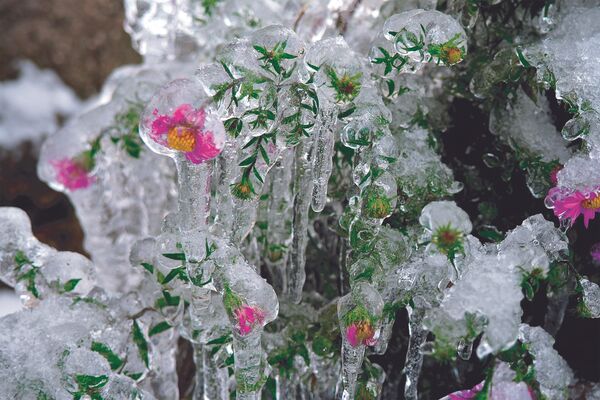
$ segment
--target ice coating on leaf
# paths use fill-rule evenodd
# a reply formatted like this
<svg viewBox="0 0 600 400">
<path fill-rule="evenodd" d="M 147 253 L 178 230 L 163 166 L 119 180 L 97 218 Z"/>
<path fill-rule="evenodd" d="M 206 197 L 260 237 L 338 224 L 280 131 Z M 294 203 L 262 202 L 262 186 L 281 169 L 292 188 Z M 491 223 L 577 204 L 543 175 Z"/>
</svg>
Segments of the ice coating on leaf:
<svg viewBox="0 0 600 400">
<path fill-rule="evenodd" d="M 597 83 L 600 79 L 600 71 L 597 67 L 600 61 L 600 57 L 595 50 L 600 36 L 600 30 L 596 22 L 600 16 L 600 9 L 589 2 L 581 1 L 569 1 L 561 4 L 556 26 L 539 43 L 530 47 L 527 54 L 538 67 L 538 74 L 543 74 L 543 66 L 547 66 L 552 72 L 556 80 L 557 97 L 562 98 L 568 96 L 576 95 L 578 104 L 587 101 L 591 103 L 591 107 L 596 110 L 600 109 L 600 96 L 597 90 Z M 573 29 L 574 25 L 580 29 Z"/>
<path fill-rule="evenodd" d="M 71 393 L 79 392 L 86 393 L 85 384 L 95 382 L 99 393 L 106 398 L 154 399 L 154 397 L 138 388 L 134 380 L 130 378 L 112 371 L 106 359 L 91 349 L 92 341 L 91 334 L 107 329 L 109 316 L 105 310 L 95 305 L 82 302 L 72 306 L 72 300 L 53 297 L 44 301 L 34 310 L 12 314 L 1 319 L 0 352 L 0 378 L 0 391 L 9 398 L 57 398 L 72 398 Z M 43 333 L 39 330 L 43 327 Z"/>
<path fill-rule="evenodd" d="M 573 372 L 567 363 L 554 348 L 554 338 L 540 327 L 532 327 L 523 323 L 520 327 L 519 338 L 528 345 L 528 349 L 532 356 L 536 374 L 536 380 L 539 381 L 541 393 L 549 399 L 559 399 L 566 398 L 568 391 L 568 386 L 573 382 L 574 378 Z"/>
<path fill-rule="evenodd" d="M 451 66 L 463 60 L 467 50 L 466 43 L 466 34 L 461 25 L 449 15 L 435 10 L 414 9 L 391 16 L 383 25 L 383 35 L 389 40 L 393 42 L 396 50 L 401 56 L 407 56 L 414 62 L 420 63 L 425 62 L 443 63 Z"/>
<path fill-rule="evenodd" d="M 507 102 L 504 108 L 495 109 L 490 115 L 490 131 L 495 134 L 500 135 L 509 140 L 514 140 L 517 145 L 526 149 L 541 157 L 546 162 L 559 161 L 562 165 L 568 160 L 572 153 L 566 146 L 568 144 L 560 135 L 554 123 L 548 101 L 545 96 L 539 95 L 535 103 L 523 90 L 519 90 L 513 102 Z"/>
<path fill-rule="evenodd" d="M 464 234 L 469 234 L 472 229 L 472 225 L 468 215 L 465 211 L 458 207 L 454 201 L 436 201 L 429 204 L 423 208 L 419 219 L 419 223 L 430 231 L 435 231 L 439 228 L 448 225 L 460 231 Z"/>
<path fill-rule="evenodd" d="M 38 241 L 33 235 L 29 219 L 25 212 L 17 208 L 1 207 L 0 212 L 0 225 L 3 232 L 0 236 L 0 279 L 10 286 L 15 287 L 16 291 L 22 298 L 26 305 L 31 306 L 37 305 L 38 300 L 49 296 L 54 293 L 71 293 L 75 295 L 85 295 L 96 285 L 96 269 L 88 259 L 78 253 L 68 252 L 60 252 Z"/>
<path fill-rule="evenodd" d="M 583 301 L 590 318 L 600 318 L 600 287 L 596 283 L 592 282 L 585 278 L 578 280 L 583 290 Z"/>
<path fill-rule="evenodd" d="M 522 312 L 520 305 L 523 296 L 520 286 L 520 276 L 513 271 L 516 266 L 501 262 L 494 256 L 484 256 L 477 260 L 477 265 L 471 266 L 455 284 L 449 289 L 439 308 L 433 311 L 427 316 L 426 326 L 437 335 L 457 343 L 459 338 L 467 335 L 466 313 L 485 316 L 487 322 L 483 339 L 477 351 L 480 357 L 491 352 L 496 352 L 510 346 L 517 339 L 518 329 Z"/>
<path fill-rule="evenodd" d="M 548 273 L 549 267 L 551 262 L 566 260 L 566 256 L 568 253 L 568 244 L 565 235 L 555 227 L 553 223 L 544 219 L 542 215 L 538 214 L 526 219 L 520 226 L 509 232 L 505 239 L 498 246 L 499 257 L 510 262 L 516 262 L 522 272 L 529 273 L 536 269 L 541 270 L 544 276 Z"/>
<path fill-rule="evenodd" d="M 509 364 L 504 362 L 500 362 L 495 365 L 492 380 L 490 400 L 506 400 L 510 399 L 519 400 L 534 400 L 535 398 L 525 382 L 518 382 L 517 379 L 516 372 L 511 369 Z"/>
<path fill-rule="evenodd" d="M 570 158 L 565 164 L 564 168 L 557 173 L 558 187 L 564 188 L 570 190 L 577 190 L 586 193 L 596 189 L 600 184 L 600 171 L 596 168 L 591 168 L 591 166 L 595 165 L 595 162 L 587 156 L 582 154 L 577 154 Z M 585 170 L 585 174 L 581 172 Z"/>
</svg>

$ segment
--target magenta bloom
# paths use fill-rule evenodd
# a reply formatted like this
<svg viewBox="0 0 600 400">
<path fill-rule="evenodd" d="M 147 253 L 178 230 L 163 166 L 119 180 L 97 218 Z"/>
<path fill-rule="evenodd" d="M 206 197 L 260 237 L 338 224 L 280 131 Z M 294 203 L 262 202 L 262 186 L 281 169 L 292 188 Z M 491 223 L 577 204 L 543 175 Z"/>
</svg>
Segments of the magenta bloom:
<svg viewBox="0 0 600 400">
<path fill-rule="evenodd" d="M 52 161 L 51 163 L 56 173 L 56 178 L 59 183 L 69 190 L 73 191 L 76 190 L 86 188 L 92 184 L 96 179 L 90 175 L 88 169 L 83 164 L 83 163 L 74 159 L 64 158 L 64 159 Z"/>
<path fill-rule="evenodd" d="M 585 228 L 587 228 L 590 220 L 594 219 L 595 215 L 600 209 L 600 197 L 597 192 L 591 191 L 585 194 L 579 191 L 573 192 L 567 195 L 562 195 L 560 188 L 552 188 L 547 196 L 553 201 L 553 210 L 555 215 L 561 220 L 567 220 L 571 226 L 579 216 L 583 215 Z"/>
<path fill-rule="evenodd" d="M 206 127 L 207 115 L 203 108 L 197 109 L 193 108 L 190 104 L 182 104 L 170 115 L 158 115 L 158 110 L 155 109 L 153 113 L 156 117 L 151 126 L 150 137 L 159 144 L 174 150 L 184 152 L 187 159 L 193 163 L 198 164 L 217 157 L 221 152 L 223 145 L 223 141 L 216 140 L 215 133 Z"/>
<path fill-rule="evenodd" d="M 484 381 L 482 381 L 471 389 L 464 390 L 456 392 L 449 394 L 446 398 L 449 400 L 455 400 L 474 399 L 477 394 L 483 389 L 484 385 Z"/>
<path fill-rule="evenodd" d="M 375 344 L 376 340 L 374 339 L 375 331 L 372 326 L 370 322 L 366 321 L 362 321 L 355 323 L 353 323 L 347 326 L 346 331 L 346 338 L 350 343 L 352 347 L 356 347 L 362 344 L 364 345 L 371 346 Z"/>
<path fill-rule="evenodd" d="M 243 336 L 248 334 L 252 331 L 253 327 L 258 324 L 262 324 L 264 320 L 264 313 L 257 307 L 244 305 L 234 311 L 235 316 L 237 320 L 239 333 Z"/>
</svg>

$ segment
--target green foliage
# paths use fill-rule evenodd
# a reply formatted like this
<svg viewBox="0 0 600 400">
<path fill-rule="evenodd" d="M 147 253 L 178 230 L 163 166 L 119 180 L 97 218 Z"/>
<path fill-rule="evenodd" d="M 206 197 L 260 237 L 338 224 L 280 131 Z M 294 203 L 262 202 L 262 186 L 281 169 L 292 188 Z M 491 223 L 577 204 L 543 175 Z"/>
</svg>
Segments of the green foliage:
<svg viewBox="0 0 600 400">
<path fill-rule="evenodd" d="M 105 375 L 96 376 L 88 375 L 75 375 L 75 381 L 79 389 L 71 395 L 73 395 L 73 400 L 81 400 L 85 395 L 89 396 L 93 400 L 104 400 L 104 399 L 99 392 L 109 381 L 108 377 Z"/>
<path fill-rule="evenodd" d="M 296 356 L 300 356 L 303 359 L 306 366 L 310 366 L 310 358 L 308 350 L 306 346 L 306 332 L 296 331 L 290 334 L 287 343 L 283 346 L 276 349 L 269 354 L 268 360 L 269 364 L 278 370 L 280 374 L 288 378 L 289 378 L 294 374 L 300 372 L 295 369 L 295 362 Z"/>
<path fill-rule="evenodd" d="M 14 261 L 16 265 L 15 269 L 16 277 L 17 282 L 25 281 L 27 290 L 35 297 L 39 299 L 40 295 L 36 285 L 36 281 L 37 275 L 39 271 L 39 267 L 34 265 L 33 263 L 22 251 L 18 250 L 15 254 Z"/>
<path fill-rule="evenodd" d="M 277 43 L 271 50 L 255 44 L 253 47 L 261 56 L 257 59 L 264 63 L 260 66 L 264 69 L 276 75 L 280 75 L 284 78 L 288 78 L 291 74 L 296 65 L 295 63 L 289 71 L 286 71 L 281 65 L 282 60 L 291 60 L 297 58 L 295 55 L 285 52 L 287 45 L 287 41 Z"/>
<path fill-rule="evenodd" d="M 137 347 L 139 356 L 144 363 L 147 368 L 149 367 L 149 356 L 148 343 L 139 325 L 135 319 L 132 326 L 132 331 L 133 341 Z"/>
<path fill-rule="evenodd" d="M 103 343 L 99 342 L 93 341 L 91 346 L 91 350 L 96 352 L 103 356 L 109 363 L 110 366 L 113 371 L 118 370 L 124 364 L 124 360 L 123 360 L 111 350 L 109 346 Z"/>
<path fill-rule="evenodd" d="M 329 79 L 331 87 L 335 90 L 335 100 L 338 102 L 350 102 L 356 98 L 360 92 L 362 84 L 361 82 L 363 74 L 361 72 L 351 75 L 347 73 L 344 73 L 340 75 L 332 68 L 326 65 L 325 72 Z"/>
<path fill-rule="evenodd" d="M 455 257 L 459 254 L 464 254 L 464 236 L 462 232 L 454 228 L 448 223 L 448 224 L 437 228 L 433 233 L 431 241 L 441 253 L 446 255 L 451 262 L 454 263 Z"/>
</svg>

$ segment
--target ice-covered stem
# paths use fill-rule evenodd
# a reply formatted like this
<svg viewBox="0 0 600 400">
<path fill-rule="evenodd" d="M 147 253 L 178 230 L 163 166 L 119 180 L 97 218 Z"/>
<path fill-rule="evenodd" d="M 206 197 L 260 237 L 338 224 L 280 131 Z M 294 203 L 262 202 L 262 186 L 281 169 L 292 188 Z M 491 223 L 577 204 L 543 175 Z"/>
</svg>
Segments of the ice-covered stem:
<svg viewBox="0 0 600 400">
<path fill-rule="evenodd" d="M 210 348 L 203 346 L 195 346 L 195 361 L 197 366 L 196 379 L 196 387 L 194 391 L 194 400 L 202 400 L 206 399 L 217 400 L 225 400 L 229 399 L 229 392 L 227 384 L 228 378 L 227 368 L 219 368 L 211 354 Z M 199 379 L 203 380 L 199 385 Z M 199 367 L 202 364 L 201 372 Z M 202 396 L 197 396 L 198 392 Z"/>
<path fill-rule="evenodd" d="M 319 127 L 316 132 L 314 141 L 313 172 L 312 209 L 316 212 L 320 212 L 324 209 L 327 199 L 327 192 L 328 182 L 332 171 L 335 140 L 335 136 L 332 129 L 337 120 L 337 112 L 335 108 L 323 110 L 320 116 Z"/>
<path fill-rule="evenodd" d="M 194 390 L 192 400 L 204 400 L 204 368 L 203 364 L 204 360 L 204 347 L 200 344 L 193 344 L 193 357 L 195 366 L 196 366 Z"/>
<path fill-rule="evenodd" d="M 191 163 L 182 156 L 176 157 L 176 163 L 178 174 L 178 198 L 179 228 L 181 232 L 198 231 L 205 231 L 208 218 L 210 211 L 210 189 L 211 165 L 208 163 L 195 164 Z"/>
<path fill-rule="evenodd" d="M 415 308 L 407 307 L 409 314 L 409 332 L 410 336 L 409 341 L 404 370 L 406 376 L 405 397 L 408 400 L 418 400 L 418 391 L 417 387 L 423 361 L 423 357 L 422 346 L 427 339 L 428 331 L 424 329 L 422 323 L 425 313 L 425 309 L 421 308 Z"/>
<path fill-rule="evenodd" d="M 291 250 L 289 260 L 289 266 L 287 270 L 287 278 L 285 284 L 285 297 L 295 303 L 299 303 L 302 296 L 302 290 L 306 276 L 305 271 L 305 252 L 308 240 L 308 223 L 309 209 L 313 184 L 311 163 L 310 159 L 311 155 L 310 149 L 312 145 L 311 141 L 307 139 L 301 142 L 296 146 L 295 153 L 295 169 L 292 237 Z"/>
</svg>

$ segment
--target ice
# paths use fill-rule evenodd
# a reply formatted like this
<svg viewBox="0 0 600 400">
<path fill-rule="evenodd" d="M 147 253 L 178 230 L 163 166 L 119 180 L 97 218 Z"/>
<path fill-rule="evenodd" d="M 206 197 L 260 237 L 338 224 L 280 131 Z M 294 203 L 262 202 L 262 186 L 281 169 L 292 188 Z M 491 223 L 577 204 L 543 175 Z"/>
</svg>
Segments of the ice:
<svg viewBox="0 0 600 400">
<path fill-rule="evenodd" d="M 540 42 L 527 49 L 527 57 L 532 59 L 534 63 L 538 68 L 538 74 L 543 74 L 545 65 L 551 70 L 556 80 L 557 98 L 563 98 L 575 95 L 579 105 L 586 101 L 590 102 L 591 107 L 596 110 L 600 109 L 600 97 L 596 89 L 597 83 L 600 78 L 600 69 L 596 67 L 600 61 L 599 55 L 594 50 L 600 35 L 600 30 L 595 22 L 600 16 L 600 10 L 594 6 L 586 6 L 585 1 L 562 2 L 556 25 Z M 575 26 L 581 29 L 571 29 Z"/>
<path fill-rule="evenodd" d="M 66 118 L 78 111 L 82 105 L 72 89 L 65 85 L 52 70 L 42 70 L 29 61 L 22 61 L 18 63 L 20 74 L 18 79 L 0 83 L 0 146 L 6 149 L 13 149 L 26 140 L 30 140 L 37 146 L 41 141 L 43 137 L 55 131 L 59 126 L 59 117 Z"/>
<path fill-rule="evenodd" d="M 34 310 L 12 314 L 0 319 L 1 339 L 0 364 L 2 364 L 0 389 L 7 398 L 39 398 L 44 395 L 50 398 L 63 399 L 72 398 L 72 393 L 80 391 L 85 394 L 87 390 L 82 390 L 85 382 L 98 382 L 99 393 L 106 397 L 144 399 L 155 399 L 152 395 L 139 388 L 135 381 L 121 373 L 112 371 L 106 359 L 91 349 L 92 343 L 91 335 L 107 329 L 110 316 L 106 310 L 96 305 L 80 302 L 73 306 L 71 299 L 52 297 L 42 302 Z"/>
<path fill-rule="evenodd" d="M 548 101 L 544 96 L 538 96 L 535 103 L 523 90 L 519 90 L 514 100 L 506 104 L 505 108 L 497 109 L 490 114 L 490 130 L 495 134 L 500 135 L 510 141 L 512 139 L 517 145 L 535 153 L 541 157 L 543 161 L 548 162 L 558 160 L 562 165 L 571 157 L 571 151 L 565 146 L 569 143 L 562 139 L 554 124 Z"/>
<path fill-rule="evenodd" d="M 581 278 L 579 281 L 579 285 L 580 285 L 583 291 L 583 302 L 585 306 L 588 313 L 589 317 L 594 318 L 600 318 L 600 287 L 596 284 L 592 282 L 585 278 Z"/>
<path fill-rule="evenodd" d="M 434 10 L 413 9 L 392 16 L 383 24 L 383 34 L 386 39 L 393 42 L 396 51 L 401 57 L 406 57 L 414 63 L 432 62 L 437 64 L 442 63 L 450 65 L 460 62 L 466 54 L 467 49 L 466 45 L 467 39 L 466 34 L 461 25 L 447 14 Z"/>
<path fill-rule="evenodd" d="M 539 381 L 541 393 L 549 399 L 562 399 L 567 397 L 568 388 L 574 379 L 574 375 L 567 363 L 558 353 L 553 347 L 554 343 L 554 339 L 545 331 L 540 327 L 532 327 L 523 323 L 520 328 L 519 338 L 528 345 L 528 350 L 534 359 L 533 362 L 536 375 L 536 380 Z"/>
<path fill-rule="evenodd" d="M 29 219 L 25 212 L 17 208 L 1 207 L 0 212 L 0 226 L 2 226 L 2 235 L 0 235 L 0 279 L 9 285 L 15 287 L 16 292 L 27 307 L 34 307 L 38 304 L 39 300 L 55 294 L 68 292 L 74 295 L 85 295 L 90 292 L 96 283 L 96 269 L 89 260 L 80 254 L 69 252 L 59 252 L 40 242 L 33 236 Z"/>
<path fill-rule="evenodd" d="M 470 233 L 472 229 L 472 225 L 467 213 L 457 206 L 455 202 L 447 201 L 435 201 L 437 202 L 432 202 L 423 208 L 419 219 L 419 223 L 433 233 L 441 227 L 449 226 L 460 231 L 465 235 Z"/>
<path fill-rule="evenodd" d="M 106 84 L 98 103 L 87 111 L 75 117 L 64 127 L 46 140 L 41 150 L 38 175 L 53 188 L 67 193 L 75 207 L 85 233 L 85 246 L 99 270 L 99 280 L 107 290 L 122 293 L 132 288 L 140 278 L 129 267 L 127 260 L 131 246 L 137 240 L 160 231 L 161 221 L 167 212 L 176 207 L 175 168 L 170 161 L 145 150 L 138 133 L 138 122 L 144 103 L 149 100 L 160 84 L 191 69 L 180 63 L 165 63 L 127 68 L 115 73 Z"/>
<path fill-rule="evenodd" d="M 355 394 L 358 375 L 362 364 L 366 346 L 373 346 L 378 339 L 381 317 L 383 310 L 383 302 L 378 292 L 368 283 L 359 283 L 353 291 L 353 295 L 345 295 L 338 303 L 338 316 L 342 333 L 342 378 L 343 386 L 342 399 L 353 399 Z"/>
<path fill-rule="evenodd" d="M 491 393 L 490 400 L 532 400 L 533 398 L 526 383 L 524 382 L 516 382 L 516 374 L 510 367 L 508 363 L 500 362 L 495 365 L 492 378 Z"/>
</svg>

